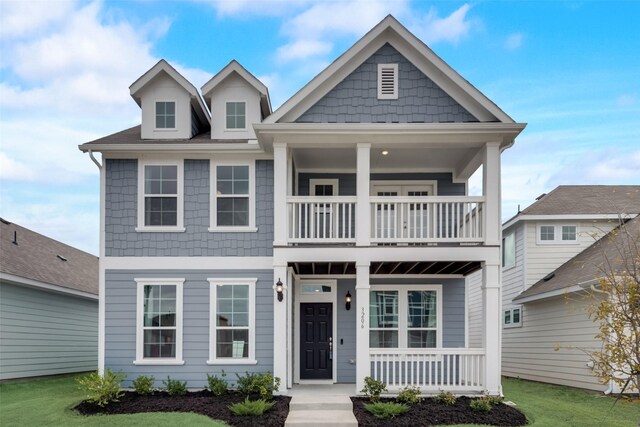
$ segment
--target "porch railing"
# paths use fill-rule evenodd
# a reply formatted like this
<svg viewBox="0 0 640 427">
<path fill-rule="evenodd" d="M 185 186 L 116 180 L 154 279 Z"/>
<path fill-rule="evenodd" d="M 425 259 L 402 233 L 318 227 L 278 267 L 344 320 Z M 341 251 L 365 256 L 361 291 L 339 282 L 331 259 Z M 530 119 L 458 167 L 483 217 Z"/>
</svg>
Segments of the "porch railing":
<svg viewBox="0 0 640 427">
<path fill-rule="evenodd" d="M 293 243 L 344 243 L 355 242 L 355 213 L 356 197 L 344 196 L 324 197 L 304 196 L 288 197 L 288 217 L 289 227 L 288 242 Z"/>
<path fill-rule="evenodd" d="M 484 241 L 483 230 L 483 211 L 484 197 L 434 197 L 370 197 L 371 205 L 372 243 L 408 243 L 457 242 L 478 243 Z"/>
<path fill-rule="evenodd" d="M 370 349 L 371 376 L 375 379 L 385 382 L 389 391 L 394 391 L 409 385 L 420 387 L 423 392 L 452 391 L 462 391 L 479 392 L 485 389 L 484 361 L 485 355 L 484 349 L 412 349 Z"/>
</svg>

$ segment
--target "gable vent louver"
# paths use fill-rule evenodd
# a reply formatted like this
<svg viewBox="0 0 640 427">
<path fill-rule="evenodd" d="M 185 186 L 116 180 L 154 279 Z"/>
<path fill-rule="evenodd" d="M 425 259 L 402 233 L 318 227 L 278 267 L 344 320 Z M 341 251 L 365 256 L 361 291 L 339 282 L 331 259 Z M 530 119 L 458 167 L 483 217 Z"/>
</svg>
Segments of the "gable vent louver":
<svg viewBox="0 0 640 427">
<path fill-rule="evenodd" d="M 398 64 L 378 64 L 378 99 L 398 99 Z"/>
</svg>

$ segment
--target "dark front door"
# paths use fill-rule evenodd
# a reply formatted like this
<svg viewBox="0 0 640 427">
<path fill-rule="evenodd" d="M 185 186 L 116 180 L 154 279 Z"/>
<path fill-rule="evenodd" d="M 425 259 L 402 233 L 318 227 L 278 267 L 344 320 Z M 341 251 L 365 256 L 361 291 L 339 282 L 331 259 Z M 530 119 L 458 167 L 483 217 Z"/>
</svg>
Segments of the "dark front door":
<svg viewBox="0 0 640 427">
<path fill-rule="evenodd" d="M 301 360 L 300 367 L 301 365 L 300 379 L 332 379 L 332 346 L 333 342 L 332 333 L 332 303 L 300 303 L 301 317 L 301 335 L 300 339 L 301 345 L 300 356 Z"/>
</svg>

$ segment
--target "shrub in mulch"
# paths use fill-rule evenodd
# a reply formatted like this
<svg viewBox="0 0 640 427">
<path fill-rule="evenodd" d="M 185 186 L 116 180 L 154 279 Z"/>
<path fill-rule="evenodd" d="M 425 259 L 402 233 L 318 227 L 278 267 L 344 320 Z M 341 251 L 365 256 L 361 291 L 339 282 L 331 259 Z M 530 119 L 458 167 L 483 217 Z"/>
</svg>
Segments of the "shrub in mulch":
<svg viewBox="0 0 640 427">
<path fill-rule="evenodd" d="M 131 391 L 124 392 L 118 402 L 113 402 L 103 407 L 84 401 L 77 405 L 74 409 L 82 415 L 111 414 L 128 414 L 148 412 L 191 412 L 207 416 L 214 419 L 223 421 L 232 426 L 243 427 L 265 426 L 272 427 L 280 427 L 284 425 L 289 411 L 289 402 L 291 398 L 286 396 L 273 396 L 274 407 L 259 416 L 239 416 L 232 413 L 228 406 L 236 403 L 243 402 L 247 395 L 233 392 L 215 396 L 208 390 L 194 392 L 188 392 L 183 396 L 171 396 L 166 392 L 156 392 L 152 394 L 143 396 Z M 251 396 L 251 400 L 258 400 L 260 395 Z"/>
<path fill-rule="evenodd" d="M 439 403 L 432 398 L 424 398 L 420 402 L 411 406 L 408 412 L 390 419 L 383 420 L 375 417 L 365 409 L 364 404 L 370 403 L 370 399 L 359 397 L 352 397 L 354 413 L 360 427 L 382 427 L 386 426 L 393 427 L 400 427 L 405 426 L 409 427 L 440 425 L 467 424 L 481 424 L 510 427 L 523 426 L 527 424 L 526 416 L 516 409 L 503 403 L 493 406 L 489 412 L 473 411 L 470 406 L 471 399 L 467 397 L 459 397 L 454 404 L 450 405 Z M 396 401 L 393 399 L 382 399 L 382 401 Z"/>
</svg>

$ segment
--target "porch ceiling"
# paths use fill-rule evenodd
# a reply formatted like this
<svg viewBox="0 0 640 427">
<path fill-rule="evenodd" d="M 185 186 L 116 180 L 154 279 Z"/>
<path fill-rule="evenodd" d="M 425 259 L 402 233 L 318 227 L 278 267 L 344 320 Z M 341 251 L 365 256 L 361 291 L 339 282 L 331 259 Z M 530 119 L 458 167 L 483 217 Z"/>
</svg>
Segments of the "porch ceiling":
<svg viewBox="0 0 640 427">
<path fill-rule="evenodd" d="M 372 262 L 370 268 L 370 275 L 435 275 L 433 274 L 446 275 L 453 274 L 465 276 L 482 268 L 479 261 L 470 261 L 466 262 L 458 261 L 439 261 L 435 262 L 425 261 L 404 261 L 402 262 Z M 308 262 L 300 263 L 298 262 L 289 264 L 297 275 L 356 275 L 356 268 L 354 262 Z"/>
</svg>

